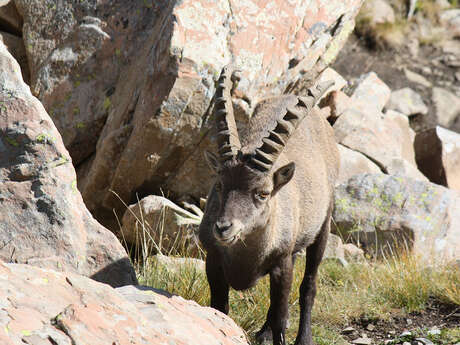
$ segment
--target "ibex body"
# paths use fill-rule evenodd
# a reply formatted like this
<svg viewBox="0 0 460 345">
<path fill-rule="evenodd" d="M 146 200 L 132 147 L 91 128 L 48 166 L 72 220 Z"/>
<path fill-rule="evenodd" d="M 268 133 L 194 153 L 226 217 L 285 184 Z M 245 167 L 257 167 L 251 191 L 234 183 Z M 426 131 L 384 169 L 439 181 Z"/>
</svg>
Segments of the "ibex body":
<svg viewBox="0 0 460 345">
<path fill-rule="evenodd" d="M 322 90 L 310 90 L 310 97 L 299 97 L 288 95 L 263 101 L 257 106 L 246 130 L 238 135 L 233 114 L 230 96 L 231 82 L 231 69 L 227 66 L 222 73 L 216 95 L 216 117 L 219 151 L 218 157 L 207 152 L 207 159 L 217 174 L 217 180 L 209 195 L 206 209 L 200 228 L 200 239 L 207 251 L 206 270 L 211 292 L 211 306 L 228 314 L 228 297 L 229 287 L 240 290 L 252 287 L 260 277 L 270 273 L 270 306 L 266 322 L 258 334 L 258 340 L 266 340 L 273 336 L 273 344 L 285 344 L 284 336 L 288 315 L 288 298 L 291 286 L 295 253 L 307 247 L 307 259 L 305 275 L 300 290 L 300 303 L 301 313 L 298 336 L 295 344 L 312 344 L 311 329 L 311 310 L 316 290 L 315 280 L 319 264 L 322 258 L 329 231 L 333 200 L 333 187 L 338 174 L 339 162 L 338 153 L 332 129 L 325 119 L 313 109 Z"/>
</svg>

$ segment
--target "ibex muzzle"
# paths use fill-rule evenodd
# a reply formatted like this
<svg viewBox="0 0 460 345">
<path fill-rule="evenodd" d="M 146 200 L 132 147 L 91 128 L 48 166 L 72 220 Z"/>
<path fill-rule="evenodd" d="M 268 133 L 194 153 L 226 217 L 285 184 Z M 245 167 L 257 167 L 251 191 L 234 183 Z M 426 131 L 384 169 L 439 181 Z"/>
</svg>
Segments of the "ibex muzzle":
<svg viewBox="0 0 460 345">
<path fill-rule="evenodd" d="M 215 99 L 215 115 L 217 131 L 218 155 L 206 152 L 206 159 L 218 177 L 209 195 L 204 217 L 200 226 L 200 239 L 207 251 L 206 270 L 211 292 L 211 306 L 223 312 L 228 313 L 228 294 L 230 286 L 238 290 L 246 289 L 254 285 L 261 276 L 270 273 L 270 306 L 265 324 L 257 335 L 258 340 L 273 339 L 273 344 L 285 344 L 284 336 L 288 314 L 288 298 L 291 285 L 295 253 L 307 247 L 307 260 L 305 276 L 300 291 L 301 316 L 296 344 L 312 344 L 311 327 L 311 310 L 315 294 L 315 278 L 324 250 L 329 230 L 333 199 L 333 187 L 338 173 L 339 161 L 337 148 L 331 126 L 314 109 L 315 103 L 331 84 L 325 84 L 310 90 L 307 97 L 287 95 L 260 102 L 246 130 L 238 135 L 230 96 L 232 71 L 230 67 L 225 67 L 220 77 Z"/>
</svg>

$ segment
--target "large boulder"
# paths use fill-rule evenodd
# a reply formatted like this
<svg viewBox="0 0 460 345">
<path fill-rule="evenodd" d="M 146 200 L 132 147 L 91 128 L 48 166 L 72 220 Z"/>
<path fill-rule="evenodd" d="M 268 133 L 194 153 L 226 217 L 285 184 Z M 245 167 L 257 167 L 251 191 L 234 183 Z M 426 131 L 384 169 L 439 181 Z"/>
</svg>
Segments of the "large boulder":
<svg viewBox="0 0 460 345">
<path fill-rule="evenodd" d="M 227 316 L 209 307 L 202 307 L 192 301 L 188 301 L 178 296 L 173 296 L 163 291 L 141 286 L 127 286 L 115 289 L 82 276 L 69 273 L 60 273 L 27 265 L 0 263 L 0 304 L 2 308 L 0 314 L 0 343 L 9 345 L 32 344 L 37 345 L 54 344 L 59 345 L 82 344 L 144 344 L 148 345 L 171 344 L 197 344 L 197 338 L 201 344 L 221 344 L 232 345 L 248 343 L 242 330 Z"/>
<path fill-rule="evenodd" d="M 445 262 L 460 259 L 460 193 L 431 183 L 403 177 L 398 177 L 381 174 L 363 174 L 355 176 L 343 184 L 336 187 L 333 229 L 334 233 L 340 234 L 342 238 L 356 242 L 368 252 L 376 254 L 402 253 L 408 250 L 428 262 Z"/>
<path fill-rule="evenodd" d="M 0 41 L 0 233 L 0 261 L 26 263 L 38 266 L 79 273 L 116 286 L 135 283 L 135 274 L 125 251 L 114 235 L 95 221 L 85 206 L 81 196 L 77 189 L 76 175 L 72 162 L 59 133 L 40 102 L 31 94 L 29 88 L 22 80 L 19 65 L 9 53 L 4 45 Z"/>
<path fill-rule="evenodd" d="M 126 1 L 64 2 L 56 7 L 40 0 L 15 0 L 24 21 L 23 32 L 30 65 L 32 90 L 50 112 L 78 169 L 80 189 L 89 208 L 97 218 L 116 228 L 112 209 L 121 215 L 124 205 L 110 190 L 115 191 L 122 200 L 130 205 L 147 194 L 158 193 L 161 189 L 174 197 L 186 194 L 197 198 L 206 194 L 210 185 L 210 172 L 202 161 L 203 150 L 214 146 L 214 138 L 210 134 L 209 116 L 217 78 L 223 66 L 231 62 L 242 71 L 232 93 L 238 125 L 244 125 L 259 99 L 311 84 L 335 57 L 353 28 L 355 17 L 363 0 L 328 1 L 322 0 L 288 2 L 282 1 L 267 2 L 242 0 L 220 1 L 189 0 L 181 1 Z"/>
<path fill-rule="evenodd" d="M 438 184 L 460 191 L 460 134 L 438 126 L 435 128 L 418 133 L 415 139 L 415 149 L 417 164 L 420 170 L 428 177 L 431 182 Z"/>
</svg>

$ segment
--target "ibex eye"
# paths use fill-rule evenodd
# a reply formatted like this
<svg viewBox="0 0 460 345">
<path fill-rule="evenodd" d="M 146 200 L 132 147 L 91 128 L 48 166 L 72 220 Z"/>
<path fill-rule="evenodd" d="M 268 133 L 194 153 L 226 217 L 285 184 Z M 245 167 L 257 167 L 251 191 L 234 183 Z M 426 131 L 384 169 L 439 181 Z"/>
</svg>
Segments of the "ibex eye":
<svg viewBox="0 0 460 345">
<path fill-rule="evenodd" d="M 270 194 L 267 192 L 257 192 L 256 194 L 257 198 L 263 201 L 267 199 L 268 198 Z"/>
</svg>

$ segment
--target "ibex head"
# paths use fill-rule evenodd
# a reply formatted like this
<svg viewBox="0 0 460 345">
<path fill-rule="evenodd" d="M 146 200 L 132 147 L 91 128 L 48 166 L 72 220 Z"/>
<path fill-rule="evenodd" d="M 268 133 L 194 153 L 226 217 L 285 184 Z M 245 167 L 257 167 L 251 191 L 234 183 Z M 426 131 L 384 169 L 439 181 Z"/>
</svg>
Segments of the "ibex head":
<svg viewBox="0 0 460 345">
<path fill-rule="evenodd" d="M 316 90 L 309 90 L 310 94 L 306 97 L 298 97 L 297 105 L 287 108 L 283 117 L 277 121 L 275 128 L 268 131 L 266 136 L 262 140 L 262 145 L 252 152 L 243 154 L 234 117 L 230 92 L 232 87 L 232 69 L 228 65 L 223 71 L 219 80 L 215 100 L 215 115 L 217 131 L 218 156 L 206 151 L 206 158 L 210 166 L 217 174 L 217 180 L 214 186 L 214 192 L 219 199 L 220 208 L 217 212 L 214 230 L 214 235 L 221 244 L 229 246 L 253 232 L 265 229 L 270 220 L 271 202 L 278 191 L 290 181 L 294 175 L 295 169 L 295 163 L 291 162 L 275 170 L 273 166 L 292 134 L 305 116 L 312 109 L 319 98 L 332 83 L 319 85 Z"/>
</svg>

